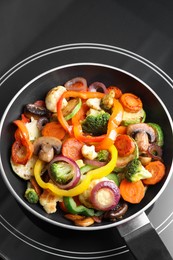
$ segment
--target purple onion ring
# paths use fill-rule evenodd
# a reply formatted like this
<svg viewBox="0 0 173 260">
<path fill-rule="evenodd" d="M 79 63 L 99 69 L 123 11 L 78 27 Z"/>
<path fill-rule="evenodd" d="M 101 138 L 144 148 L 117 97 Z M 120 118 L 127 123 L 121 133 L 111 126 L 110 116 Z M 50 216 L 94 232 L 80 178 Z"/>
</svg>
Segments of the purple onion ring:
<svg viewBox="0 0 173 260">
<path fill-rule="evenodd" d="M 105 211 L 113 209 L 118 203 L 120 199 L 120 193 L 119 189 L 115 183 L 111 181 L 101 181 L 95 185 L 91 191 L 90 200 L 93 205 L 96 209 Z M 106 189 L 110 194 L 110 201 L 108 201 L 107 205 L 102 204 L 101 200 L 100 202 L 97 195 L 99 194 L 97 193 L 103 189 Z"/>
<path fill-rule="evenodd" d="M 147 152 L 150 157 L 155 160 L 162 160 L 162 148 L 156 144 L 151 144 L 148 148 Z"/>
<path fill-rule="evenodd" d="M 64 85 L 67 90 L 74 91 L 87 91 L 87 82 L 85 78 L 81 77 L 76 77 L 66 82 Z"/>
<path fill-rule="evenodd" d="M 97 92 L 99 89 L 103 91 L 102 92 L 106 94 L 107 92 L 108 94 L 108 91 L 106 87 L 103 83 L 99 82 L 95 82 L 91 84 L 88 89 L 89 92 Z"/>
<path fill-rule="evenodd" d="M 63 156 L 57 156 L 49 163 L 48 168 L 48 172 L 51 179 L 60 189 L 64 189 L 67 190 L 72 188 L 76 186 L 78 183 L 80 179 L 81 175 L 80 170 L 78 166 L 75 161 L 67 157 Z M 51 174 L 50 170 L 50 166 L 54 163 L 56 163 L 57 162 L 65 162 L 71 165 L 72 166 L 73 176 L 72 180 L 69 183 L 65 184 L 59 184 L 53 180 Z"/>
</svg>

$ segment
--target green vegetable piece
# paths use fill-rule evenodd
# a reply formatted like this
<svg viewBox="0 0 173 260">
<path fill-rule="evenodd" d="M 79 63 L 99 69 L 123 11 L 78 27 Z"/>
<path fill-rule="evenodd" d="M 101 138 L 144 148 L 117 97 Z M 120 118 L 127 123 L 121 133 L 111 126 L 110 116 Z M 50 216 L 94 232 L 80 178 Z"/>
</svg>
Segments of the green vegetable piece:
<svg viewBox="0 0 173 260">
<path fill-rule="evenodd" d="M 71 112 L 66 116 L 65 117 L 66 120 L 70 120 L 79 110 L 81 108 L 82 102 L 80 98 L 79 97 L 78 102 Z"/>
<path fill-rule="evenodd" d="M 73 198 L 71 197 L 63 197 L 63 201 L 65 205 L 65 206 L 70 213 L 75 214 L 80 214 L 86 216 L 94 216 L 95 214 L 95 213 L 94 209 L 88 208 L 82 205 L 77 206 L 77 205 Z"/>
<path fill-rule="evenodd" d="M 31 203 L 36 204 L 38 202 L 39 198 L 38 194 L 36 193 L 35 189 L 31 188 L 27 188 L 24 195 L 28 202 Z"/>
<path fill-rule="evenodd" d="M 125 167 L 115 167 L 113 171 L 113 172 L 117 173 L 121 173 L 124 172 Z"/>
<path fill-rule="evenodd" d="M 72 179 L 73 177 L 73 173 L 72 168 L 68 163 L 64 162 L 63 162 L 59 161 L 61 162 L 52 163 L 50 166 L 50 173 L 51 177 L 53 180 L 53 181 L 58 183 L 59 184 L 65 184 L 69 183 Z"/>
<path fill-rule="evenodd" d="M 100 150 L 98 153 L 97 160 L 101 161 L 102 162 L 107 162 L 109 158 L 109 152 L 106 150 Z"/>
<path fill-rule="evenodd" d="M 125 126 L 127 126 L 131 124 L 141 123 L 145 121 L 146 117 L 146 114 L 144 110 L 142 109 L 137 112 L 135 113 L 126 112 L 126 111 L 123 112 L 123 116 L 121 124 Z"/>
<path fill-rule="evenodd" d="M 107 127 L 110 116 L 110 114 L 106 112 L 101 112 L 97 114 L 99 115 L 88 115 L 82 123 L 82 130 L 84 133 L 88 133 L 94 136 L 98 136 L 104 134 L 106 134 L 107 130 Z"/>
<path fill-rule="evenodd" d="M 98 167 L 93 165 L 87 164 L 83 166 L 80 168 L 81 175 L 82 174 L 84 174 L 91 170 L 96 169 L 94 168 L 98 168 Z"/>
<path fill-rule="evenodd" d="M 127 164 L 125 172 L 125 178 L 129 181 L 134 182 L 138 181 L 142 179 L 144 179 L 152 177 L 152 174 L 147 170 L 146 170 L 142 164 L 139 159 L 135 159 L 133 160 Z"/>
<path fill-rule="evenodd" d="M 111 173 L 106 176 L 109 180 L 110 180 L 114 181 L 117 186 L 119 186 L 120 182 L 119 184 L 119 179 L 117 175 L 115 174 L 117 173 Z"/>
<path fill-rule="evenodd" d="M 159 146 L 163 146 L 164 142 L 164 135 L 162 129 L 158 124 L 154 123 L 148 123 L 148 125 L 152 127 L 154 130 L 156 134 L 156 144 Z"/>
</svg>

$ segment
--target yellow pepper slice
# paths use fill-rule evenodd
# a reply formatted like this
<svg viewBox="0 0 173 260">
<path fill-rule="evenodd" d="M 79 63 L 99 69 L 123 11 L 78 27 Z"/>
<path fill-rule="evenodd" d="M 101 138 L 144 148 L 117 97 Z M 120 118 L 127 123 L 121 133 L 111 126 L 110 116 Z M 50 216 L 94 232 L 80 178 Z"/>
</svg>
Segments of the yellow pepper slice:
<svg viewBox="0 0 173 260">
<path fill-rule="evenodd" d="M 43 181 L 40 175 L 41 171 L 43 167 L 43 163 L 42 161 L 38 159 L 35 165 L 34 170 L 34 175 L 36 180 L 40 187 L 42 187 L 44 189 L 48 189 L 52 191 L 55 194 L 59 196 L 70 196 L 72 197 L 78 195 L 82 193 L 89 187 L 90 183 L 93 179 L 98 179 L 102 178 L 106 176 L 110 173 L 112 172 L 116 165 L 117 157 L 117 150 L 115 146 L 113 145 L 111 145 L 108 149 L 111 155 L 111 160 L 104 166 L 97 169 L 92 170 L 87 173 L 84 177 L 82 181 L 78 185 L 71 189 L 67 190 L 61 189 L 52 183 L 47 183 Z"/>
</svg>

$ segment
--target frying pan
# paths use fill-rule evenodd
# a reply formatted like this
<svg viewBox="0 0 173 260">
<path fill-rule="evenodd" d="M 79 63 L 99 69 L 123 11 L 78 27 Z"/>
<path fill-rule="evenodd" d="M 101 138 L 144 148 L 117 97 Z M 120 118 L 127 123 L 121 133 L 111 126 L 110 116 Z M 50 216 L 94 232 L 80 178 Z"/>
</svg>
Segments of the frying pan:
<svg viewBox="0 0 173 260">
<path fill-rule="evenodd" d="M 26 209 L 37 217 L 53 225 L 59 226 L 63 228 L 85 231 L 106 229 L 111 228 L 112 230 L 117 229 L 136 259 L 142 260 L 145 259 L 172 259 L 170 254 L 150 222 L 145 212 L 148 208 L 152 206 L 162 193 L 166 187 L 172 175 L 173 149 L 173 125 L 171 117 L 166 107 L 159 96 L 152 90 L 152 86 L 149 86 L 133 75 L 121 69 L 103 64 L 89 63 L 78 63 L 61 66 L 47 71 L 33 79 L 29 82 L 16 94 L 7 107 L 2 117 L 0 127 L 0 161 L 1 173 L 5 183 L 17 201 Z M 140 204 L 134 205 L 130 205 L 127 212 L 122 220 L 112 223 L 107 222 L 97 223 L 89 227 L 78 227 L 71 224 L 68 220 L 63 217 L 63 213 L 47 215 L 40 205 L 32 205 L 27 203 L 23 196 L 25 189 L 24 181 L 16 176 L 11 169 L 10 160 L 11 144 L 12 146 L 15 127 L 12 121 L 18 118 L 23 110 L 23 106 L 28 103 L 32 103 L 36 100 L 45 98 L 46 93 L 52 88 L 58 85 L 62 85 L 70 79 L 79 76 L 83 77 L 87 79 L 88 84 L 97 81 L 103 82 L 106 86 L 115 85 L 119 87 L 124 92 L 131 92 L 141 97 L 147 117 L 146 121 L 158 123 L 163 128 L 165 140 L 163 157 L 166 168 L 166 174 L 163 180 L 153 187 L 149 187 L 144 198 Z"/>
</svg>

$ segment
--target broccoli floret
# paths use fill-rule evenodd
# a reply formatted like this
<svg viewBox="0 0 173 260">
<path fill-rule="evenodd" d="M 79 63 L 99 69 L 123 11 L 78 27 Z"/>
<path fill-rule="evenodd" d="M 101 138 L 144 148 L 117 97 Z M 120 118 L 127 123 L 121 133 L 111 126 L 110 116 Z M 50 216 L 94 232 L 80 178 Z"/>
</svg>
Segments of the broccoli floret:
<svg viewBox="0 0 173 260">
<path fill-rule="evenodd" d="M 50 176 L 53 181 L 58 183 L 59 184 L 66 184 L 70 182 L 73 177 L 73 172 L 72 168 L 68 163 L 64 162 L 60 162 L 56 163 L 52 163 L 50 167 Z"/>
<path fill-rule="evenodd" d="M 125 171 L 125 178 L 130 181 L 133 182 L 138 181 L 142 179 L 150 178 L 152 176 L 150 172 L 144 168 L 144 167 L 140 161 L 139 159 L 135 159 L 131 161 L 127 164 Z"/>
<path fill-rule="evenodd" d="M 39 197 L 34 188 L 27 188 L 24 195 L 28 202 L 31 203 L 35 203 L 36 205 L 37 201 L 38 203 Z"/>
<path fill-rule="evenodd" d="M 112 89 L 109 93 L 104 96 L 101 100 L 100 106 L 103 110 L 107 111 L 111 111 L 110 110 L 113 106 L 115 95 L 115 93 Z"/>
<path fill-rule="evenodd" d="M 109 158 L 109 152 L 106 150 L 101 150 L 98 152 L 97 159 L 98 160 L 102 162 L 107 162 Z"/>
<path fill-rule="evenodd" d="M 110 114 L 106 112 L 101 112 L 96 115 L 88 115 L 82 123 L 82 130 L 84 133 L 88 133 L 94 136 L 98 136 L 104 134 L 106 134 L 107 130 L 107 126 L 109 118 L 110 118 Z"/>
</svg>

